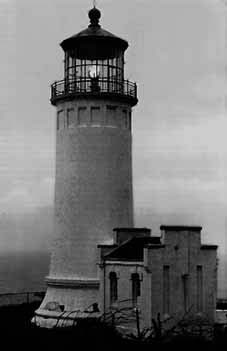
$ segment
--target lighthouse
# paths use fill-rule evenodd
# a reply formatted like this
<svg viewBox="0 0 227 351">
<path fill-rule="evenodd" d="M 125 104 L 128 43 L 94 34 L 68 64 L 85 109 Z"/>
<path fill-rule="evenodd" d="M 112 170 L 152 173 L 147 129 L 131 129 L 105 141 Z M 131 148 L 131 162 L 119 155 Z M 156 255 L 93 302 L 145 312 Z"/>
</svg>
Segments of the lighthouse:
<svg viewBox="0 0 227 351">
<path fill-rule="evenodd" d="M 103 29 L 100 24 L 101 12 L 95 7 L 88 12 L 90 22 L 87 28 L 79 33 L 64 40 L 60 45 L 64 52 L 64 79 L 53 83 L 51 87 L 51 103 L 56 109 L 56 164 L 55 187 L 55 230 L 52 248 L 49 274 L 46 279 L 47 285 L 47 291 L 44 299 L 40 307 L 36 312 L 36 318 L 40 325 L 55 323 L 60 317 L 66 319 L 76 314 L 85 316 L 92 308 L 98 312 L 100 300 L 100 280 L 98 274 L 98 244 L 110 243 L 112 239 L 112 230 L 117 227 L 133 227 L 132 155 L 132 132 L 131 128 L 132 112 L 132 107 L 137 104 L 137 84 L 127 81 L 124 76 L 125 52 L 128 47 L 128 42 Z"/>
</svg>

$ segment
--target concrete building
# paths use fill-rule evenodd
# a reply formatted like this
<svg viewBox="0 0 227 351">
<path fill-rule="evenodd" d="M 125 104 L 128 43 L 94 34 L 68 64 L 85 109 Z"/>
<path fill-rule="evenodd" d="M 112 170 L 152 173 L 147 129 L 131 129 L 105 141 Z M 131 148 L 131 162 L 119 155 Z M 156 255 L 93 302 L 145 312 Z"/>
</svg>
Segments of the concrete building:
<svg viewBox="0 0 227 351">
<path fill-rule="evenodd" d="M 111 311 L 124 308 L 137 307 L 140 312 L 141 327 L 150 327 L 153 319 L 160 315 L 162 321 L 170 319 L 177 321 L 198 316 L 209 322 L 213 323 L 215 319 L 217 280 L 217 245 L 201 245 L 201 227 L 177 226 L 161 226 L 161 237 L 150 236 L 150 229 L 122 228 L 115 229 L 115 239 L 113 245 L 100 245 L 100 267 L 102 284 L 100 293 L 102 294 L 102 310 L 107 314 Z"/>
<path fill-rule="evenodd" d="M 132 157 L 131 151 L 132 147 L 132 107 L 137 104 L 137 86 L 124 78 L 124 54 L 129 45 L 126 41 L 102 29 L 99 23 L 101 12 L 95 7 L 89 11 L 90 24 L 88 28 L 60 43 L 65 55 L 64 66 L 64 80 L 53 83 L 51 90 L 51 102 L 56 108 L 56 171 L 55 194 L 55 239 L 53 244 L 49 275 L 46 280 L 47 290 L 44 300 L 34 316 L 37 325 L 48 327 L 71 324 L 78 318 L 95 317 L 117 306 L 125 299 L 132 306 L 140 306 L 144 326 L 150 326 L 151 319 L 159 313 L 164 317 L 174 314 L 181 315 L 190 309 L 194 313 L 205 313 L 211 321 L 214 317 L 216 296 L 216 246 L 200 245 L 200 227 L 161 227 L 162 238 L 152 237 L 149 229 L 133 228 Z"/>
</svg>

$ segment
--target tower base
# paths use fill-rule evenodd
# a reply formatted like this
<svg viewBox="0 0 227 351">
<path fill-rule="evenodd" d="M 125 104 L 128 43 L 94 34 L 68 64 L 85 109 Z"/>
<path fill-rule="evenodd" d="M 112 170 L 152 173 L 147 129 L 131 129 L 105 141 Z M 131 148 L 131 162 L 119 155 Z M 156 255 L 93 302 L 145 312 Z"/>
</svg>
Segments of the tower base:
<svg viewBox="0 0 227 351">
<path fill-rule="evenodd" d="M 101 316 L 101 313 L 97 312 L 74 312 L 74 313 L 69 311 L 61 312 L 48 311 L 40 308 L 35 312 L 35 316 L 33 317 L 32 322 L 33 323 L 38 327 L 50 329 L 55 328 L 62 328 L 73 327 L 77 325 L 78 321 L 86 319 L 86 320 L 97 319 Z"/>
<path fill-rule="evenodd" d="M 35 316 L 31 321 L 39 327 L 47 328 L 62 327 L 71 327 L 76 325 L 77 321 L 81 319 L 99 318 L 101 314 L 99 308 L 99 280 L 95 279 L 75 279 L 55 278 L 49 277 L 46 279 L 47 285 L 47 291 L 43 301 L 39 309 L 35 311 Z"/>
</svg>

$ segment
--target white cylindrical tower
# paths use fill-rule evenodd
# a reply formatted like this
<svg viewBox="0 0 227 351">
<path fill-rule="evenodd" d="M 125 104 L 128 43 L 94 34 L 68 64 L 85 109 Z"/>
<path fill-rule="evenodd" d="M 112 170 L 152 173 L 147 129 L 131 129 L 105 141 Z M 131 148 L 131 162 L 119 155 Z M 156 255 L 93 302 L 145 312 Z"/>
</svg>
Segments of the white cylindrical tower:
<svg viewBox="0 0 227 351">
<path fill-rule="evenodd" d="M 136 85 L 124 79 L 124 53 L 128 46 L 127 42 L 106 31 L 99 26 L 100 11 L 94 7 L 89 13 L 90 23 L 87 29 L 63 41 L 61 45 L 65 53 L 65 69 L 64 80 L 52 84 L 51 103 L 56 106 L 57 112 L 55 207 L 55 237 L 52 252 L 49 276 L 47 278 L 47 292 L 40 308 L 36 313 L 37 318 L 48 317 L 53 319 L 58 317 L 63 312 L 71 314 L 75 311 L 85 312 L 90 305 L 95 304 L 96 310 L 99 302 L 98 254 L 97 245 L 111 240 L 113 227 L 133 227 L 133 214 L 131 132 L 131 109 L 137 102 Z"/>
</svg>

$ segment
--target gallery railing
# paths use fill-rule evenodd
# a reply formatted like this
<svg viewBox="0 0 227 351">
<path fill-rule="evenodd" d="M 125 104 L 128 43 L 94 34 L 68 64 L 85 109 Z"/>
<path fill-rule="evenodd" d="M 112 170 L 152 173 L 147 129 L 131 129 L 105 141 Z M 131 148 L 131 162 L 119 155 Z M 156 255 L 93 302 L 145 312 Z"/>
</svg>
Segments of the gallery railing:
<svg viewBox="0 0 227 351">
<path fill-rule="evenodd" d="M 51 86 L 51 101 L 53 102 L 57 99 L 68 95 L 75 94 L 101 94 L 103 93 L 108 94 L 112 94 L 130 98 L 136 100 L 137 100 L 137 88 L 136 83 L 131 82 L 128 80 L 122 80 L 103 78 L 96 77 L 92 78 L 82 78 L 75 80 L 69 80 L 67 79 L 59 81 L 54 82 Z"/>
</svg>

